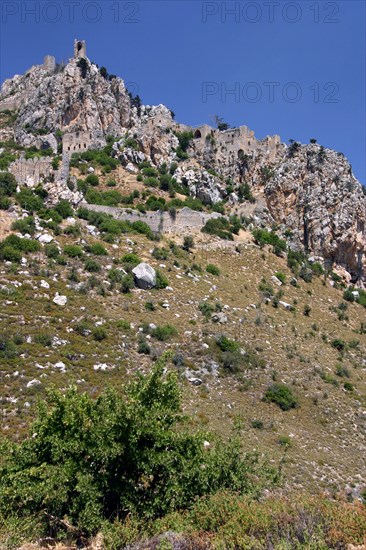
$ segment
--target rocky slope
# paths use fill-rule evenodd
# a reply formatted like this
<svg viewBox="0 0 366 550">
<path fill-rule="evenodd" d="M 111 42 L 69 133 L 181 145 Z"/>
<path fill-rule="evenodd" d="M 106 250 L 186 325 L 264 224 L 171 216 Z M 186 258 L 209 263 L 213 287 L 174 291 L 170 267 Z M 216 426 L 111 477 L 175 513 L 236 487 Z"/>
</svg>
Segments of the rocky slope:
<svg viewBox="0 0 366 550">
<path fill-rule="evenodd" d="M 278 226 L 291 245 L 317 257 L 328 266 L 338 266 L 348 282 L 364 285 L 366 280 L 366 200 L 364 189 L 354 176 L 350 165 L 343 155 L 317 145 L 281 144 L 278 135 L 257 141 L 252 131 L 245 127 L 220 131 L 206 126 L 196 129 L 175 122 L 169 109 L 162 105 L 154 107 L 144 106 L 129 93 L 121 79 L 107 74 L 75 49 L 75 56 L 63 67 L 49 62 L 33 67 L 22 76 L 17 75 L 3 84 L 0 97 L 0 109 L 16 113 L 12 131 L 16 142 L 24 147 L 50 148 L 56 153 L 64 150 L 63 169 L 55 173 L 54 201 L 59 195 L 75 202 L 80 200 L 80 196 L 70 194 L 66 184 L 69 171 L 69 158 L 72 153 L 104 147 L 108 136 L 112 136 L 115 140 L 111 154 L 132 172 L 137 172 L 139 163 L 146 161 L 155 166 L 178 164 L 173 174 L 176 181 L 187 185 L 191 194 L 207 204 L 226 203 L 226 214 L 238 209 L 241 185 L 248 184 L 255 197 L 262 199 L 254 213 L 253 222 L 263 226 Z M 9 127 L 1 129 L 2 139 L 9 139 Z"/>
</svg>

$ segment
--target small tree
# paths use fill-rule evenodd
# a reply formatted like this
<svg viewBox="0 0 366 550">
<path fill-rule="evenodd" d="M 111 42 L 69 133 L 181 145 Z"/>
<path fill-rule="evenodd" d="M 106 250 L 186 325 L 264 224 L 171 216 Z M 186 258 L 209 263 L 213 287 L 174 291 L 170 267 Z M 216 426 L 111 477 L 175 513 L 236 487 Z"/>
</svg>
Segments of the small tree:
<svg viewBox="0 0 366 550">
<path fill-rule="evenodd" d="M 216 114 L 217 115 L 213 115 L 213 121 L 218 130 L 223 131 L 230 129 L 230 124 L 229 124 L 223 120 L 223 118 Z"/>
</svg>

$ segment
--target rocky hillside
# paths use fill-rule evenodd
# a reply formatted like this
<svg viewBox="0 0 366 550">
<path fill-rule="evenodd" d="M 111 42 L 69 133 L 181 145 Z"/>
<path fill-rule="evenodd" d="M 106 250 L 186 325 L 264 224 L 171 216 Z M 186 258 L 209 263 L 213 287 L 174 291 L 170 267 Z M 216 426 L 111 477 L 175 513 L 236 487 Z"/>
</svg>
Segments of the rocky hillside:
<svg viewBox="0 0 366 550">
<path fill-rule="evenodd" d="M 19 147 L 51 151 L 55 155 L 63 153 L 62 164 L 64 168 L 53 173 L 57 192 L 49 188 L 50 195 L 55 202 L 60 196 L 79 203 L 81 196 L 77 194 L 71 195 L 67 189 L 67 182 L 70 188 L 69 158 L 73 154 L 106 147 L 108 139 L 114 146 L 107 153 L 133 173 L 137 173 L 140 165 L 145 162 L 155 168 L 165 165 L 172 168 L 173 181 L 187 186 L 190 194 L 206 204 L 224 204 L 226 215 L 233 212 L 246 213 L 245 200 L 251 194 L 258 200 L 256 209 L 249 208 L 255 224 L 268 228 L 276 226 L 278 232 L 288 240 L 290 246 L 315 256 L 328 267 L 339 267 L 348 282 L 364 285 L 366 262 L 366 201 L 364 190 L 353 174 L 351 167 L 344 156 L 316 144 L 304 145 L 294 142 L 288 146 L 281 144 L 279 136 L 268 137 L 259 142 L 247 127 L 229 129 L 219 125 L 221 130 L 208 127 L 192 128 L 175 122 L 171 111 L 163 105 L 152 107 L 142 105 L 139 97 L 133 97 L 126 88 L 123 81 L 91 62 L 86 56 L 86 45 L 76 40 L 74 57 L 65 65 L 56 65 L 54 58 L 46 57 L 43 65 L 33 67 L 22 76 L 17 75 L 3 84 L 0 97 L 0 110 L 11 115 L 12 125 L 4 124 L 0 136 L 6 144 L 13 138 Z M 24 184 L 24 177 L 20 176 L 17 183 Z"/>
<path fill-rule="evenodd" d="M 48 56 L 43 64 L 5 82 L 0 93 L 0 404 L 2 414 L 0 456 L 0 547 L 11 550 L 30 540 L 43 545 L 62 539 L 69 547 L 82 546 L 96 533 L 95 548 L 295 548 L 351 548 L 348 544 L 361 544 L 364 536 L 366 488 L 366 347 L 365 194 L 343 155 L 316 144 L 282 143 L 277 135 L 258 141 L 249 128 L 192 128 L 174 121 L 174 115 L 166 106 L 146 106 L 128 92 L 123 82 L 86 58 L 85 43 L 76 40 L 74 56 L 64 67 Z M 35 433 L 27 439 L 28 430 L 49 387 L 56 405 L 54 427 L 44 416 Z M 159 399 L 135 391 L 127 407 L 125 384 L 136 374 L 146 376 Z M 111 429 L 119 414 L 130 422 L 129 452 L 118 423 Z M 148 377 L 160 360 L 160 379 Z M 100 397 L 106 386 L 116 393 Z M 269 471 L 275 484 L 263 482 Z M 234 486 L 244 495 L 227 494 Z M 267 496 L 253 502 L 249 494 Z M 123 457 L 130 452 L 136 453 L 130 462 Z M 169 400 L 160 399 L 168 386 Z M 337 494 L 351 502 L 332 500 Z M 213 493 L 206 501 L 195 498 Z M 64 393 L 71 383 L 77 389 Z M 84 422 L 75 421 L 77 410 Z M 326 496 L 311 497 L 322 490 Z"/>
</svg>

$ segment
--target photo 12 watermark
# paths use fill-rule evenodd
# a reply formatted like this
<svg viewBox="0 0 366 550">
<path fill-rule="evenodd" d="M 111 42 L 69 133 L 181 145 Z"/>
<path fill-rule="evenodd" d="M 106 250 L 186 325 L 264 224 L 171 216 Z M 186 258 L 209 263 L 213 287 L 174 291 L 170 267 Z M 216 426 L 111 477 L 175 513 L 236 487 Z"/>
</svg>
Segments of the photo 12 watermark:
<svg viewBox="0 0 366 550">
<path fill-rule="evenodd" d="M 201 88 L 201 98 L 203 103 L 207 103 L 213 100 L 218 100 L 222 103 L 227 103 L 231 102 L 238 103 L 257 103 L 261 102 L 274 103 L 280 101 L 287 103 L 298 103 L 302 101 L 311 101 L 315 103 L 336 104 L 340 102 L 340 87 L 338 83 L 333 81 L 325 82 L 314 82 L 307 84 L 291 81 L 282 83 L 277 81 L 264 81 L 262 82 L 250 81 L 242 83 L 237 81 L 232 83 L 212 81 L 203 81 Z"/>
<path fill-rule="evenodd" d="M 314 2 L 309 1 L 301 2 L 287 1 L 289 2 L 269 1 L 236 1 L 232 2 L 204 1 L 201 6 L 201 21 L 206 24 L 220 22 L 224 24 L 229 23 L 248 23 L 246 24 L 283 22 L 293 24 L 306 20 L 315 23 L 334 24 L 340 22 L 340 12 L 339 3 L 330 1 Z"/>
<path fill-rule="evenodd" d="M 118 0 L 94 2 L 96 1 L 79 1 L 75 0 L 55 1 L 42 0 L 30 1 L 3 0 L 0 4 L 0 11 L 1 23 L 16 22 L 24 24 L 31 23 L 47 23 L 54 24 L 59 22 L 72 24 L 79 21 L 91 24 L 96 24 L 104 21 L 106 22 L 120 24 L 135 24 L 140 22 L 140 3 L 133 1 L 126 1 Z"/>
</svg>

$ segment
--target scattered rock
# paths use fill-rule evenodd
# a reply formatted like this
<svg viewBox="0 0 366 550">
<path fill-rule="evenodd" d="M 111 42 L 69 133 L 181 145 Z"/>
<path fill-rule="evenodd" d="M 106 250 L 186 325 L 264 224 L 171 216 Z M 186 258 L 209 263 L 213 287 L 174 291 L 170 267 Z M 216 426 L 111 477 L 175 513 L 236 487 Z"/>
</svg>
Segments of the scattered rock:
<svg viewBox="0 0 366 550">
<path fill-rule="evenodd" d="M 53 300 L 54 303 L 60 306 L 65 306 L 67 302 L 68 301 L 66 296 L 62 295 L 58 295 L 60 294 L 58 293 L 57 292 Z"/>
<path fill-rule="evenodd" d="M 146 290 L 155 287 L 156 283 L 156 273 L 154 269 L 148 264 L 143 262 L 138 265 L 132 270 L 133 276 L 134 274 L 135 283 L 138 288 Z"/>
</svg>

